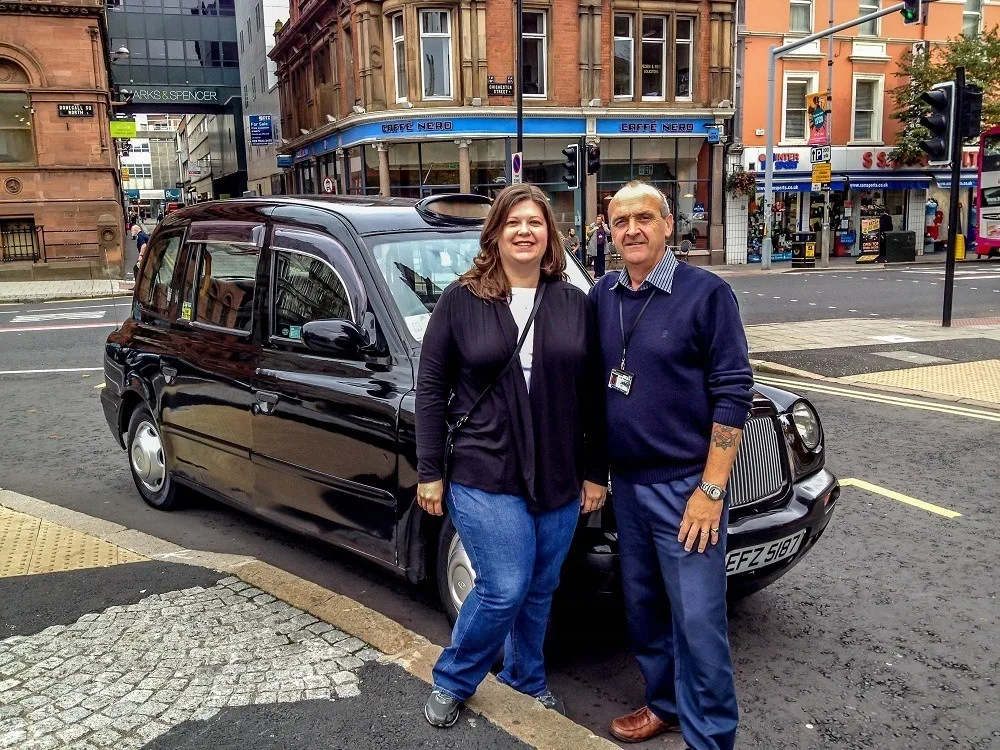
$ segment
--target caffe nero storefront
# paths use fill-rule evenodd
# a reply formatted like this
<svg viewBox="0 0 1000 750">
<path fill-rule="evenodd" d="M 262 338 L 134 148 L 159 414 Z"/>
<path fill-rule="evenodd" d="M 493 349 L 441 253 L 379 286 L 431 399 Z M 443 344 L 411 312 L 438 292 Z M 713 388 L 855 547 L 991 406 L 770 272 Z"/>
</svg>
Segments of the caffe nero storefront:
<svg viewBox="0 0 1000 750">
<path fill-rule="evenodd" d="M 670 200 L 677 219 L 674 241 L 679 242 L 682 236 L 695 239 L 697 247 L 708 248 L 712 210 L 721 215 L 721 207 L 713 206 L 713 180 L 721 180 L 722 161 L 716 122 L 712 117 L 587 117 L 532 114 L 523 118 L 523 181 L 537 185 L 549 195 L 561 232 L 580 223 L 579 191 L 569 191 L 563 180 L 563 148 L 582 139 L 599 143 L 601 153 L 596 195 L 588 195 L 587 220 L 605 211 L 614 192 L 631 179 L 642 179 L 659 187 Z M 384 194 L 413 198 L 465 190 L 494 197 L 507 183 L 510 154 L 516 150 L 516 118 L 511 115 L 458 115 L 447 117 L 386 117 L 350 126 L 278 159 L 291 159 L 291 187 L 296 193 Z"/>
</svg>

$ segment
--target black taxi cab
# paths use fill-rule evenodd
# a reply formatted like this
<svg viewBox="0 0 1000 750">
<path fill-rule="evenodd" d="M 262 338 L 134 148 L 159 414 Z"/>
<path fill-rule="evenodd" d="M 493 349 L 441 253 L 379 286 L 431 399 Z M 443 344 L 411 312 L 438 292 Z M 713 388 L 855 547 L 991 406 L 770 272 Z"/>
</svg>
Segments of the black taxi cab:
<svg viewBox="0 0 1000 750">
<path fill-rule="evenodd" d="M 137 490 L 149 506 L 168 511 L 182 488 L 191 489 L 303 534 L 350 550 L 414 582 L 435 578 L 446 613 L 453 620 L 474 583 L 473 567 L 450 520 L 429 516 L 417 506 L 414 401 L 421 340 L 433 307 L 446 286 L 472 265 L 489 200 L 478 196 L 437 196 L 418 201 L 369 197 L 249 198 L 199 204 L 173 211 L 157 226 L 145 255 L 128 320 L 107 338 L 102 404 L 110 428 L 125 452 Z M 729 588 L 736 596 L 757 590 L 784 574 L 812 548 L 828 525 L 840 491 L 836 478 L 826 470 L 822 426 L 810 402 L 791 393 L 759 385 L 730 483 Z M 587 570 L 586 580 L 598 588 L 614 588 L 617 548 L 612 498 L 602 511 L 581 518 L 569 567 Z M 592 282 L 575 259 L 567 257 L 568 279 L 586 290 Z"/>
</svg>

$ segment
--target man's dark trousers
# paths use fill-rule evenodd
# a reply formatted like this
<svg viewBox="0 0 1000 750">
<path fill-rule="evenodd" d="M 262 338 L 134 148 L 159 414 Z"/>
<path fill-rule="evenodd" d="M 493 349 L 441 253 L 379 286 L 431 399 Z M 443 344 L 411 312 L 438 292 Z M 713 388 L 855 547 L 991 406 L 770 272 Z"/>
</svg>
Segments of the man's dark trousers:
<svg viewBox="0 0 1000 750">
<path fill-rule="evenodd" d="M 605 274 L 606 258 L 605 252 L 606 250 L 606 243 L 596 243 L 596 253 L 594 261 L 594 274 L 595 278 L 599 278 Z"/>
<path fill-rule="evenodd" d="M 726 614 L 726 538 L 728 502 L 720 524 L 720 542 L 703 553 L 687 552 L 677 538 L 686 503 L 701 481 L 700 473 L 692 477 L 654 485 L 634 484 L 612 474 L 612 485 L 618 530 L 620 562 L 628 625 L 635 654 L 646 683 L 646 705 L 665 721 L 677 714 L 686 743 L 695 750 L 733 750 L 738 720 Z"/>
</svg>

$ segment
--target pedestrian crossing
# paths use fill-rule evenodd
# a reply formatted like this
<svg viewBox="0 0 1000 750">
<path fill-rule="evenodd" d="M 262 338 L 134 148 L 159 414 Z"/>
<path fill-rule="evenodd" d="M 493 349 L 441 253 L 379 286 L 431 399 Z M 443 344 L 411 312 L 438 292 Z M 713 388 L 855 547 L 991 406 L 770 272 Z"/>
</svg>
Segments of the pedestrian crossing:
<svg viewBox="0 0 1000 750">
<path fill-rule="evenodd" d="M 104 318 L 107 314 L 107 310 L 80 310 L 82 311 L 68 312 L 29 314 L 18 315 L 14 317 L 9 321 L 11 324 L 24 323 L 34 323 L 67 320 L 99 320 Z"/>
</svg>

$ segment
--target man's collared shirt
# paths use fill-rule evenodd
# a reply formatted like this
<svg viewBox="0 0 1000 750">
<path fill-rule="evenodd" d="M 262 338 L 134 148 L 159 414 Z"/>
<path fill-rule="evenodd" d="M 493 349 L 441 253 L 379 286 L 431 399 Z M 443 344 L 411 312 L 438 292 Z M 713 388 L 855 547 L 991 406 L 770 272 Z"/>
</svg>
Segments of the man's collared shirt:
<svg viewBox="0 0 1000 750">
<path fill-rule="evenodd" d="M 663 257 L 647 276 L 637 291 L 645 291 L 651 286 L 667 293 L 671 293 L 674 276 L 679 263 L 673 253 L 668 248 Z M 631 281 L 627 267 L 623 267 L 616 284 L 632 290 Z"/>
</svg>

